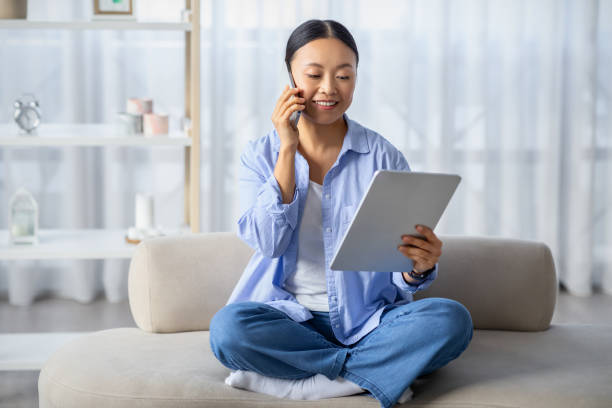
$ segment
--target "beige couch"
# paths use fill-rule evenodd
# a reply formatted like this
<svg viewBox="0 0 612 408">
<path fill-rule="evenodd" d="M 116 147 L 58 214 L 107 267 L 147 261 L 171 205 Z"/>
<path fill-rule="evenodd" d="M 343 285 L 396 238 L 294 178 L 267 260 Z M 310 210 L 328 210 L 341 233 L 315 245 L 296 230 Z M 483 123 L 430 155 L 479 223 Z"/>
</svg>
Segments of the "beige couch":
<svg viewBox="0 0 612 408">
<path fill-rule="evenodd" d="M 251 249 L 230 232 L 153 239 L 139 245 L 131 264 L 129 278 L 130 306 L 138 328 L 121 328 L 97 332 L 72 341 L 53 355 L 41 371 L 38 385 L 40 406 L 46 408 L 75 407 L 379 407 L 377 400 L 365 395 L 310 401 L 284 400 L 227 386 L 223 382 L 229 371 L 216 360 L 209 347 L 208 327 L 211 317 L 223 306 L 252 253 Z M 439 276 L 430 288 L 417 294 L 416 298 L 437 296 L 455 299 L 470 309 L 476 330 L 470 346 L 459 358 L 435 372 L 420 378 L 413 384 L 414 398 L 402 406 L 430 407 L 612 407 L 612 326 L 578 325 L 550 325 L 557 294 L 556 274 L 549 249 L 541 243 L 490 238 L 443 236 L 444 246 Z"/>
</svg>

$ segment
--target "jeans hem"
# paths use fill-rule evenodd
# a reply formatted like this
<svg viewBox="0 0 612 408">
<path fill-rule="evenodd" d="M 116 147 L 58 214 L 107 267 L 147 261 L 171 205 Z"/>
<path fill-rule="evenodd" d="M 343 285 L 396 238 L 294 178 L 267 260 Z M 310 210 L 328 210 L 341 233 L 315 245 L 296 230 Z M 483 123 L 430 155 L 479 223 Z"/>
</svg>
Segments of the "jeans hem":
<svg viewBox="0 0 612 408">
<path fill-rule="evenodd" d="M 391 408 L 396 403 L 392 403 L 390 399 L 386 395 L 380 388 L 368 380 L 364 378 L 350 372 L 345 369 L 343 369 L 340 374 L 340 376 L 349 380 L 370 392 L 381 404 L 381 408 Z"/>
<path fill-rule="evenodd" d="M 334 364 L 331 369 L 329 375 L 326 376 L 333 381 L 338 377 L 340 373 L 343 369 L 344 363 L 348 355 L 349 350 L 344 348 L 337 351 L 339 351 L 336 357 Z"/>
</svg>

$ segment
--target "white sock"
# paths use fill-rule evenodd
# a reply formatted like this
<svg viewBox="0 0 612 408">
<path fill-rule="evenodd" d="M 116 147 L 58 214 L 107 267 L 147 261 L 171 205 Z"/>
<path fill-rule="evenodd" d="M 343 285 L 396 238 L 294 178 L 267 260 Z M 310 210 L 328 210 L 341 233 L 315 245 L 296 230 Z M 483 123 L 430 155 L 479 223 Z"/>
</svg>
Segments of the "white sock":
<svg viewBox="0 0 612 408">
<path fill-rule="evenodd" d="M 297 400 L 315 400 L 319 399 L 339 397 L 362 393 L 366 391 L 354 383 L 339 376 L 333 381 L 321 374 L 317 374 L 303 379 L 283 379 L 264 376 L 252 371 L 238 370 L 231 372 L 229 376 L 225 379 L 225 383 L 233 387 L 245 389 L 282 398 Z"/>
<path fill-rule="evenodd" d="M 407 401 L 412 399 L 413 395 L 413 392 L 410 386 L 403 392 L 403 393 L 400 397 L 397 402 L 401 404 L 402 404 Z"/>
</svg>

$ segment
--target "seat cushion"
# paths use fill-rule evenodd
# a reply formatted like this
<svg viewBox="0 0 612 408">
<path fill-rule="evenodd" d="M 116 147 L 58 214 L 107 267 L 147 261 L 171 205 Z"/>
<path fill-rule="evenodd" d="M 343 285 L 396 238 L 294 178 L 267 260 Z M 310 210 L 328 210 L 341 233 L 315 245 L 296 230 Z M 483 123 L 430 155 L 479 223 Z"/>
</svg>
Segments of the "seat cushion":
<svg viewBox="0 0 612 408">
<path fill-rule="evenodd" d="M 363 395 L 314 401 L 284 400 L 227 386 L 223 381 L 230 371 L 216 360 L 210 348 L 207 331 L 166 334 L 152 334 L 133 327 L 96 332 L 74 340 L 57 351 L 47 362 L 41 371 L 38 385 L 40 407 L 300 407 L 379 407 L 379 403 L 370 396 Z M 610 385 L 612 378 L 612 326 L 586 325 L 554 325 L 546 332 L 522 332 L 475 330 L 471 344 L 459 358 L 433 373 L 422 377 L 413 384 L 414 399 L 405 406 L 450 407 L 612 407 L 612 393 Z"/>
</svg>

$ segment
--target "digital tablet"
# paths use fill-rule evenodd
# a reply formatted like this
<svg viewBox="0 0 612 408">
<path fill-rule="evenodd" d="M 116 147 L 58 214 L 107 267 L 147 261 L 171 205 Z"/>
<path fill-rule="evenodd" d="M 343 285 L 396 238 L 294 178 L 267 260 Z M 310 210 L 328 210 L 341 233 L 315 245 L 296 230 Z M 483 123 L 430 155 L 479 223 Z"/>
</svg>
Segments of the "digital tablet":
<svg viewBox="0 0 612 408">
<path fill-rule="evenodd" d="M 425 238 L 414 229 L 417 224 L 424 225 L 434 230 L 462 178 L 458 175 L 452 174 L 394 171 L 390 170 L 377 170 L 374 175 L 343 237 L 337 247 L 330 265 L 331 270 L 388 272 L 409 271 L 412 261 L 396 248 L 402 244 L 401 236 L 406 234 Z"/>
</svg>

